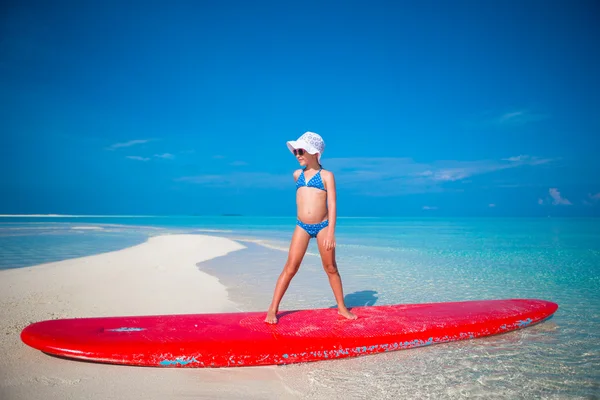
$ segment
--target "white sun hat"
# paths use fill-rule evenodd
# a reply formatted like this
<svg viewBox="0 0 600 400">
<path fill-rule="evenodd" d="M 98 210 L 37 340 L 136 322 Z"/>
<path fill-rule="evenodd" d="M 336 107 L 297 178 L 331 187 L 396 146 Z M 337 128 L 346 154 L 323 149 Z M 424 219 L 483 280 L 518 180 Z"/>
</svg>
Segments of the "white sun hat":
<svg viewBox="0 0 600 400">
<path fill-rule="evenodd" d="M 310 154 L 314 154 L 318 153 L 318 159 L 319 163 L 322 154 L 325 148 L 325 144 L 321 136 L 313 132 L 307 131 L 296 140 L 286 142 L 288 149 L 293 153 L 294 149 L 299 149 L 301 148 L 305 150 Z"/>
</svg>

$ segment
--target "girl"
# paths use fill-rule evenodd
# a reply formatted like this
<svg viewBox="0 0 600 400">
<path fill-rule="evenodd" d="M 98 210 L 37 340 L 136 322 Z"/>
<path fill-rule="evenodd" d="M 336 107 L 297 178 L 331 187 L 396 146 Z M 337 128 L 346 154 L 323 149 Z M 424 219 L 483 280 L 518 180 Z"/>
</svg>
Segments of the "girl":
<svg viewBox="0 0 600 400">
<path fill-rule="evenodd" d="M 277 324 L 277 314 L 280 302 L 292 279 L 298 270 L 311 238 L 316 238 L 323 265 L 326 272 L 338 306 L 338 313 L 348 319 L 358 318 L 345 307 L 342 285 L 335 258 L 336 194 L 334 176 L 331 172 L 323 170 L 320 161 L 325 145 L 322 137 L 313 132 L 306 132 L 297 141 L 288 141 L 287 146 L 304 168 L 296 170 L 293 175 L 296 183 L 297 223 L 292 237 L 287 261 L 280 275 L 275 288 L 273 299 L 266 316 L 265 322 L 272 324 Z"/>
</svg>

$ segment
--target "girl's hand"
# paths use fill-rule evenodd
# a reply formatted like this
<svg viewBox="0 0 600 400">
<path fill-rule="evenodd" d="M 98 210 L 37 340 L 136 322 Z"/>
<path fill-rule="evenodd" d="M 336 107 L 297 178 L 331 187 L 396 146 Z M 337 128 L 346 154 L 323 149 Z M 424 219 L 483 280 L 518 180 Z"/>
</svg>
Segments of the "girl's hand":
<svg viewBox="0 0 600 400">
<path fill-rule="evenodd" d="M 328 234 L 326 237 L 324 242 L 326 250 L 332 250 L 336 246 L 334 234 Z"/>
</svg>

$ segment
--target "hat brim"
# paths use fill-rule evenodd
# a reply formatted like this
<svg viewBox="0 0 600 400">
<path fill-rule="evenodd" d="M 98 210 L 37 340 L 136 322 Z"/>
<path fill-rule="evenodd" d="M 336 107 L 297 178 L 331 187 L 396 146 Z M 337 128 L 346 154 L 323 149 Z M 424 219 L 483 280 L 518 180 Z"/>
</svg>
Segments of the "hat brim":
<svg viewBox="0 0 600 400">
<path fill-rule="evenodd" d="M 303 149 L 308 152 L 308 153 L 313 155 L 319 153 L 318 158 L 319 162 L 320 160 L 321 155 L 316 148 L 310 144 L 302 140 L 298 140 L 294 141 L 289 141 L 285 143 L 292 154 L 295 149 Z"/>
</svg>

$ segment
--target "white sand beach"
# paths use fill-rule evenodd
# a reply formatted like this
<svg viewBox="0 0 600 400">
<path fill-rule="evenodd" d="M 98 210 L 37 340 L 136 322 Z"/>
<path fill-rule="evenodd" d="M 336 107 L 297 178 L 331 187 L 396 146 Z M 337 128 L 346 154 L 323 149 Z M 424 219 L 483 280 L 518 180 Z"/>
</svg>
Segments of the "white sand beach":
<svg viewBox="0 0 600 400">
<path fill-rule="evenodd" d="M 272 399 L 295 398 L 279 378 L 274 367 L 218 369 L 174 369 L 133 367 L 70 361 L 49 356 L 22 343 L 19 336 L 22 329 L 31 322 L 56 318 L 225 312 L 239 310 L 228 298 L 227 290 L 216 278 L 200 271 L 195 264 L 244 248 L 239 243 L 223 238 L 200 235 L 166 235 L 151 238 L 145 243 L 118 251 L 24 268 L 0 271 L 0 352 L 0 400 L 24 399 L 167 399 L 183 397 L 190 398 Z"/>
</svg>

